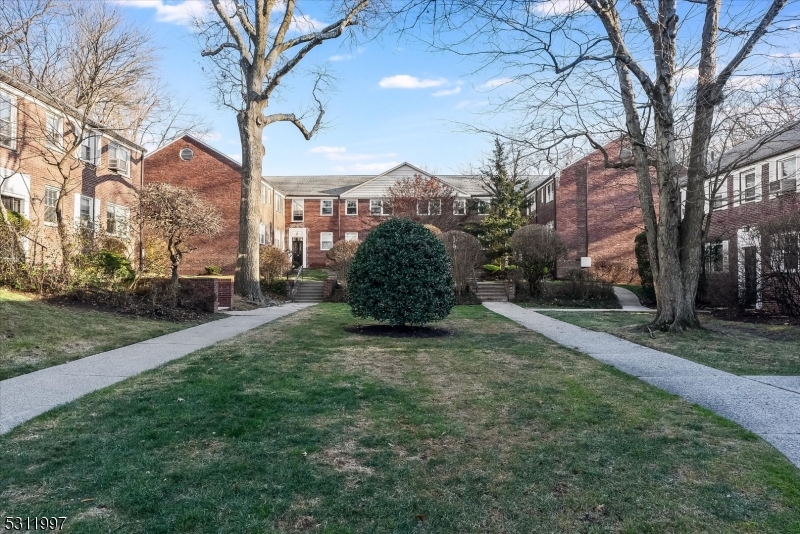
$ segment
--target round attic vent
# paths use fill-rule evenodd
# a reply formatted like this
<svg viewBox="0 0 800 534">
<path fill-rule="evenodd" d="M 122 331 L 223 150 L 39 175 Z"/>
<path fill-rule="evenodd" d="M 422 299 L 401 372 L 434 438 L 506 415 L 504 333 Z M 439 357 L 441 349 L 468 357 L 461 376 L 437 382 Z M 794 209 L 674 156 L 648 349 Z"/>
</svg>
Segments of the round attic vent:
<svg viewBox="0 0 800 534">
<path fill-rule="evenodd" d="M 180 152 L 180 158 L 185 161 L 188 161 L 192 159 L 194 154 L 193 153 L 192 149 L 188 148 L 183 148 Z"/>
</svg>

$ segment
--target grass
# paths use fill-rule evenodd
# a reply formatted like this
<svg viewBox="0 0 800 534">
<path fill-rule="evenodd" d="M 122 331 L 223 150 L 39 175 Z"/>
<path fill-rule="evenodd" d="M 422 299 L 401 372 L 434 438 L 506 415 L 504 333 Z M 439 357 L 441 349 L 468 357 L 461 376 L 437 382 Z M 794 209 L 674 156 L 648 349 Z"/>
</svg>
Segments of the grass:
<svg viewBox="0 0 800 534">
<path fill-rule="evenodd" d="M 83 533 L 268 532 L 358 533 L 617 532 L 797 532 L 800 527 L 800 472 L 770 446 L 738 426 L 581 355 L 561 347 L 480 307 L 457 307 L 450 318 L 435 326 L 453 331 L 450 337 L 423 339 L 373 337 L 347 333 L 344 328 L 356 323 L 346 305 L 322 304 L 289 316 L 43 415 L 0 438 L 0 516 L 67 516 L 66 531 Z"/>
<path fill-rule="evenodd" d="M 47 303 L 22 294 L 0 289 L 0 380 L 6 379 L 94 354 L 193 326 L 202 321 L 178 322 L 160 321 Z"/>
<path fill-rule="evenodd" d="M 701 314 L 700 319 L 704 329 L 675 335 L 653 330 L 653 338 L 645 327 L 653 318 L 652 314 L 622 313 L 595 313 L 546 311 L 548 316 L 593 330 L 606 332 L 630 341 L 738 375 L 800 375 L 800 327 L 789 325 L 755 324 L 721 320 Z"/>
<path fill-rule="evenodd" d="M 327 280 L 328 276 L 328 271 L 324 269 L 303 269 L 301 276 L 301 280 L 319 281 L 323 281 Z M 290 279 L 293 281 L 294 277 L 290 275 Z"/>
</svg>

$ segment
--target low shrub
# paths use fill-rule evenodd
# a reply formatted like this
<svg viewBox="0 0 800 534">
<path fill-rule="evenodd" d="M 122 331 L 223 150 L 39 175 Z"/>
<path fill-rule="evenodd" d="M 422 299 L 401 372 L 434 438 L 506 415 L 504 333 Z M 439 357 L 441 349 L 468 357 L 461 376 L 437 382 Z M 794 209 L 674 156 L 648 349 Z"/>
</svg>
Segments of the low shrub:
<svg viewBox="0 0 800 534">
<path fill-rule="evenodd" d="M 291 268 L 291 260 L 288 254 L 284 251 L 274 246 L 262 246 L 260 249 L 260 276 L 270 283 L 275 279 L 284 276 Z"/>
<path fill-rule="evenodd" d="M 220 275 L 222 272 L 222 268 L 219 266 L 209 265 L 211 266 L 205 266 L 204 269 L 206 274 L 209 275 Z"/>
<path fill-rule="evenodd" d="M 483 270 L 488 273 L 495 273 L 501 270 L 501 267 L 498 266 L 493 264 L 486 264 L 482 266 Z"/>
<path fill-rule="evenodd" d="M 631 284 L 637 277 L 638 273 L 638 269 L 625 264 L 621 262 L 616 262 L 604 260 L 597 260 L 592 263 L 591 271 L 597 278 L 613 284 Z"/>
<path fill-rule="evenodd" d="M 264 279 L 261 280 L 261 288 L 263 293 L 267 293 L 274 296 L 286 297 L 288 295 L 287 286 L 287 282 L 282 278 L 276 278 L 269 282 Z"/>
<path fill-rule="evenodd" d="M 617 301 L 611 284 L 600 279 L 589 271 L 576 269 L 569 272 L 567 278 L 560 284 L 554 284 L 549 286 L 550 296 L 565 299 L 576 301 Z"/>
<path fill-rule="evenodd" d="M 346 292 L 347 274 L 356 252 L 361 242 L 359 241 L 348 241 L 342 240 L 333 244 L 332 248 L 326 252 L 327 265 L 335 274 L 338 282 L 342 287 Z"/>
</svg>

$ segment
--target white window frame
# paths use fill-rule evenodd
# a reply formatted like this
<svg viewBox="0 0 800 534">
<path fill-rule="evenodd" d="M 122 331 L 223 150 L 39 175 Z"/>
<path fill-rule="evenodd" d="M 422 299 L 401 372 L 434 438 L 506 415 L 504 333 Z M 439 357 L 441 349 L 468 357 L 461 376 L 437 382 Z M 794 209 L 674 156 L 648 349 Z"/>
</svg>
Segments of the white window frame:
<svg viewBox="0 0 800 534">
<path fill-rule="evenodd" d="M 554 197 L 554 185 L 552 181 L 546 184 L 544 191 L 544 202 L 545 204 L 553 201 Z"/>
<path fill-rule="evenodd" d="M 56 208 L 59 196 L 59 189 L 51 186 L 45 186 L 45 192 L 42 201 L 44 209 L 43 212 L 43 221 L 46 226 L 57 226 L 57 213 Z M 48 221 L 48 210 L 52 208 L 52 221 Z M 52 201 L 52 205 L 47 204 L 50 198 Z"/>
<path fill-rule="evenodd" d="M 281 231 L 276 229 L 274 232 L 273 244 L 278 248 L 281 248 Z"/>
<path fill-rule="evenodd" d="M 304 199 L 292 199 L 291 222 L 304 222 Z M 296 214 L 299 212 L 299 219 Z M 299 210 L 295 208 L 299 206 Z"/>
<path fill-rule="evenodd" d="M 388 216 L 390 215 L 387 201 L 384 199 L 370 199 L 370 215 L 375 216 Z M 374 208 L 379 208 L 380 213 L 376 213 L 377 210 Z"/>
<path fill-rule="evenodd" d="M 453 200 L 453 215 L 466 215 L 466 199 L 461 198 L 457 198 Z"/>
<path fill-rule="evenodd" d="M 356 199 L 347 199 L 346 202 L 346 206 L 345 215 L 348 216 L 357 216 L 358 214 L 358 200 Z M 351 203 L 354 208 L 355 208 L 353 213 L 350 212 L 351 207 Z"/>
<path fill-rule="evenodd" d="M 261 182 L 260 186 L 260 190 L 261 204 L 264 205 L 267 203 L 267 188 L 265 183 Z"/>
<path fill-rule="evenodd" d="M 281 194 L 276 191 L 275 194 L 275 212 L 283 215 L 285 212 L 285 197 Z"/>
<path fill-rule="evenodd" d="M 333 232 L 320 232 L 320 250 L 325 251 L 330 250 L 333 246 Z"/>
<path fill-rule="evenodd" d="M 100 162 L 101 145 L 100 141 L 101 137 L 98 132 L 91 130 L 87 130 L 86 136 L 82 138 L 78 150 L 78 159 L 86 163 L 97 166 Z M 88 152 L 85 158 L 84 156 L 84 149 Z"/>
<path fill-rule="evenodd" d="M 441 199 L 430 199 L 426 200 L 417 201 L 417 214 L 420 215 L 430 216 L 435 215 L 441 215 Z M 423 205 L 427 208 L 424 213 L 420 206 Z"/>
<path fill-rule="evenodd" d="M 115 142 L 109 142 L 108 147 L 108 154 L 109 166 L 112 159 L 122 160 L 125 163 L 117 169 L 117 172 L 124 177 L 130 177 L 130 163 L 131 155 L 130 150 Z"/>
<path fill-rule="evenodd" d="M 0 108 L 8 105 L 8 118 L 0 117 L 0 146 L 13 150 L 16 149 L 17 110 L 17 97 L 5 92 L 0 91 Z M 2 140 L 7 137 L 7 141 Z"/>
<path fill-rule="evenodd" d="M 64 146 L 64 121 L 62 116 L 49 112 L 46 115 L 46 125 L 45 129 L 46 145 L 47 147 L 52 149 L 63 150 Z"/>
<path fill-rule="evenodd" d="M 263 246 L 267 244 L 266 230 L 266 226 L 263 222 L 259 222 L 259 244 Z"/>
<path fill-rule="evenodd" d="M 359 236 L 358 232 L 345 232 L 345 240 L 346 242 L 359 241 Z"/>
<path fill-rule="evenodd" d="M 106 219 L 106 233 L 113 236 L 122 237 L 128 237 L 129 233 L 130 215 L 130 209 L 129 207 L 107 202 Z M 114 231 L 109 231 L 108 227 L 111 220 L 114 220 Z"/>
<path fill-rule="evenodd" d="M 97 222 L 98 213 L 100 210 L 100 200 L 79 193 L 75 193 L 74 198 L 74 215 L 75 225 L 80 228 L 86 228 L 94 231 L 96 229 L 98 221 Z M 88 218 L 83 216 L 83 210 L 84 200 L 89 204 Z"/>
<path fill-rule="evenodd" d="M 489 207 L 489 201 L 482 199 L 476 199 L 475 210 L 478 215 L 482 216 L 486 215 L 486 212 Z"/>
<path fill-rule="evenodd" d="M 755 167 L 739 172 L 739 186 L 740 204 L 755 202 L 759 201 L 759 181 L 757 169 Z M 754 176 L 754 185 L 752 186 L 753 192 L 753 198 L 747 200 L 746 191 L 751 188 L 746 187 L 746 177 L 751 174 Z"/>
<path fill-rule="evenodd" d="M 727 193 L 728 191 L 727 176 L 720 181 L 719 186 L 715 195 L 713 194 L 714 178 L 707 181 L 707 197 L 709 200 L 709 210 L 713 209 L 715 211 L 727 209 L 728 205 L 728 197 Z"/>
<path fill-rule="evenodd" d="M 334 201 L 331 199 L 324 199 L 320 201 L 320 216 L 333 216 L 334 212 Z M 325 213 L 325 209 L 326 203 L 329 204 L 330 213 Z"/>
<path fill-rule="evenodd" d="M 264 184 L 266 187 L 267 191 L 265 204 L 269 204 L 272 202 L 273 198 L 273 189 L 270 185 L 265 182 Z"/>
</svg>

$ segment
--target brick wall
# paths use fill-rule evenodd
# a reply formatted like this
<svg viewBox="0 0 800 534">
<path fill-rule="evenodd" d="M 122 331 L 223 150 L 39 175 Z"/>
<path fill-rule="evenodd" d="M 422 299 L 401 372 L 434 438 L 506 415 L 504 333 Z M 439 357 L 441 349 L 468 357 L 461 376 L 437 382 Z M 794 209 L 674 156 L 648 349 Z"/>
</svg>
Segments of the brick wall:
<svg viewBox="0 0 800 534">
<path fill-rule="evenodd" d="M 21 180 L 23 175 L 29 179 L 29 186 L 24 187 L 23 211 L 31 222 L 30 236 L 36 244 L 29 248 L 29 255 L 36 254 L 36 262 L 57 263 L 61 260 L 59 239 L 56 225 L 44 221 L 44 200 L 46 186 L 54 187 L 62 192 L 61 212 L 71 231 L 75 227 L 74 215 L 77 195 L 90 196 L 94 222 L 103 234 L 107 228 L 107 218 L 109 203 L 133 209 L 136 198 L 136 191 L 140 186 L 142 153 L 135 149 L 107 136 L 102 136 L 100 140 L 100 152 L 98 164 L 84 163 L 71 154 L 64 155 L 61 151 L 48 147 L 43 129 L 46 123 L 47 109 L 37 101 L 18 96 L 16 103 L 16 146 L 12 148 L 0 147 L 0 168 L 5 175 L 14 174 L 4 184 L 4 195 L 13 196 L 6 188 L 12 187 L 11 182 Z M 108 168 L 109 142 L 121 144 L 130 150 L 130 163 L 128 177 Z M 138 247 L 138 231 L 131 227 L 127 236 L 119 236 L 126 246 L 129 258 L 136 262 Z M 74 145 L 74 140 L 66 133 L 64 142 L 66 146 Z M 59 159 L 66 178 L 56 165 Z M 6 91 L 5 86 L 0 86 L 0 90 Z"/>
<path fill-rule="evenodd" d="M 589 255 L 593 265 L 603 262 L 617 264 L 627 269 L 637 269 L 634 248 L 634 237 L 644 229 L 638 194 L 635 171 L 631 169 L 613 169 L 605 168 L 602 152 L 596 151 L 561 171 L 556 190 L 555 204 L 556 229 L 565 244 L 566 252 L 558 261 L 557 276 L 565 276 L 569 270 L 580 268 L 580 257 Z M 620 141 L 607 144 L 605 148 L 611 157 L 617 157 L 620 150 Z M 652 182 L 655 199 L 657 194 L 657 183 L 653 170 Z"/>
<path fill-rule="evenodd" d="M 182 275 L 192 275 L 205 274 L 205 266 L 220 266 L 224 274 L 234 274 L 238 247 L 239 213 L 241 194 L 241 168 L 202 144 L 187 136 L 170 144 L 148 156 L 145 161 L 145 183 L 162 182 L 193 189 L 204 200 L 214 205 L 222 216 L 222 232 L 211 238 L 191 240 L 191 244 L 198 248 L 185 256 L 179 270 Z M 179 154 L 183 148 L 190 148 L 194 154 L 191 160 L 187 161 L 181 159 Z"/>
</svg>

